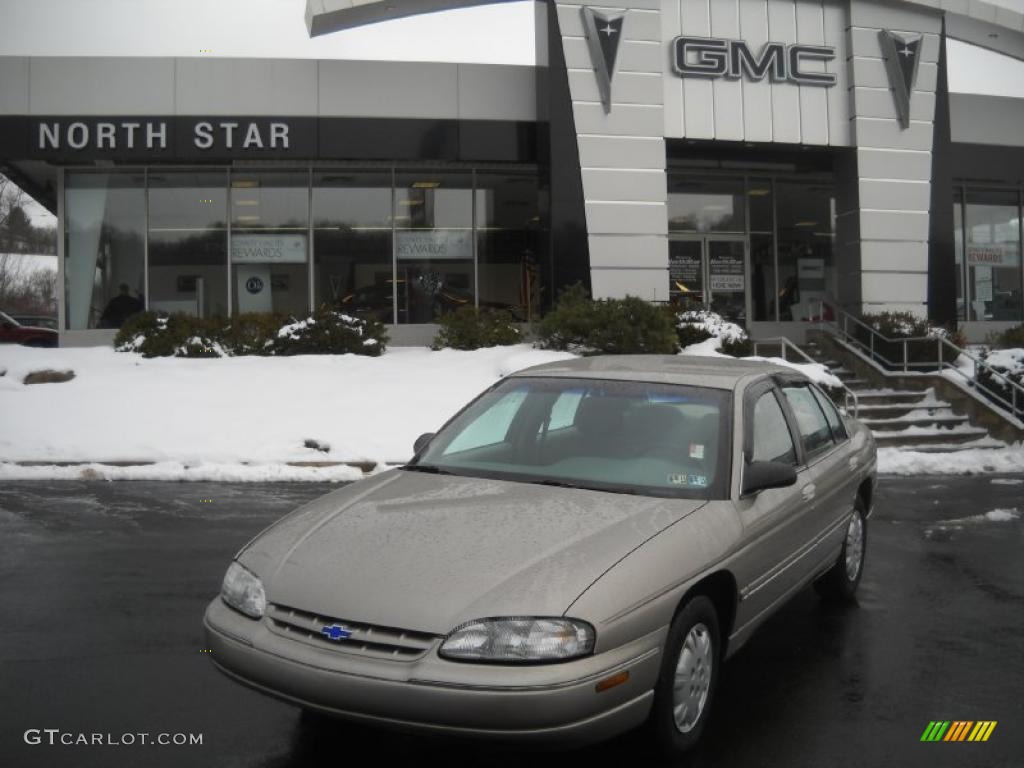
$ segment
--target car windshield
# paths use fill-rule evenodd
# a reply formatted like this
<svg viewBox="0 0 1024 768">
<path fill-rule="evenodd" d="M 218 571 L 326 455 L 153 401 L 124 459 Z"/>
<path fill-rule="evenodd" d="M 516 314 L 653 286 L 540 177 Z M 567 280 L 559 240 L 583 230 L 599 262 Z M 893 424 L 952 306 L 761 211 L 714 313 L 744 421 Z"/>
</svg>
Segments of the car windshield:
<svg viewBox="0 0 1024 768">
<path fill-rule="evenodd" d="M 473 402 L 438 433 L 406 470 L 492 478 L 625 493 L 691 498 L 725 498 L 729 466 L 728 431 L 730 392 L 709 388 L 624 381 L 519 377 L 504 380 Z"/>
</svg>

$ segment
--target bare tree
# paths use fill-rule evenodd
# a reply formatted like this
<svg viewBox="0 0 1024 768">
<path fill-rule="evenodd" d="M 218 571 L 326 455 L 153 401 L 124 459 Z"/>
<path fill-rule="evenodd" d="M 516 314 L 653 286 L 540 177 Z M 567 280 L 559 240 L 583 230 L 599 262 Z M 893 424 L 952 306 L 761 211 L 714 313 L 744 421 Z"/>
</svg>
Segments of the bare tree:
<svg viewBox="0 0 1024 768">
<path fill-rule="evenodd" d="M 12 213 L 15 209 L 20 210 L 26 201 L 26 195 L 20 188 L 4 175 L 0 174 L 0 229 L 5 228 Z"/>
<path fill-rule="evenodd" d="M 21 256 L 12 252 L 7 230 L 7 225 L 13 210 L 20 210 L 25 200 L 25 193 L 4 175 L 0 174 L 0 307 L 8 306 L 10 302 L 23 280 L 23 260 Z"/>
</svg>

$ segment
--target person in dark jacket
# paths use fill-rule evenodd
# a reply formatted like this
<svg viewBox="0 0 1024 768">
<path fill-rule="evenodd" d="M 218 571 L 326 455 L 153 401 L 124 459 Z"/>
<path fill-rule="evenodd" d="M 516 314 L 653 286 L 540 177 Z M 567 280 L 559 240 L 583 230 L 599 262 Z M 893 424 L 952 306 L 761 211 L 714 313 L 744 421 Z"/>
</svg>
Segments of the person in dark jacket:
<svg viewBox="0 0 1024 768">
<path fill-rule="evenodd" d="M 123 282 L 119 287 L 119 294 L 110 300 L 103 311 L 99 323 L 99 328 L 120 328 L 128 317 L 144 310 L 144 304 L 139 298 L 131 296 L 129 286 Z"/>
</svg>

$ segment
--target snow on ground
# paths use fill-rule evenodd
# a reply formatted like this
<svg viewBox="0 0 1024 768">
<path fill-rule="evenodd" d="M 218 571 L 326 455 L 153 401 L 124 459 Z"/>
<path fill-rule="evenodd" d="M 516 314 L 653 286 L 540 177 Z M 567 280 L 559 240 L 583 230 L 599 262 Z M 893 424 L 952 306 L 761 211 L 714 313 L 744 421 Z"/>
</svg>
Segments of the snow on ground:
<svg viewBox="0 0 1024 768">
<path fill-rule="evenodd" d="M 980 514 L 959 518 L 936 521 L 931 527 L 938 528 L 952 528 L 959 529 L 966 525 L 974 525 L 989 522 L 1001 523 L 1017 521 L 1021 516 L 1021 512 L 1015 508 L 997 508 Z"/>
<path fill-rule="evenodd" d="M 147 358 L 106 348 L 33 349 L 8 345 L 0 351 L 0 420 L 0 479 L 49 478 L 244 480 L 351 480 L 362 474 L 357 467 L 294 466 L 289 463 L 359 462 L 388 464 L 408 460 L 416 436 L 438 428 L 465 403 L 501 377 L 530 366 L 573 357 L 567 353 L 537 350 L 526 344 L 467 352 L 396 347 L 379 357 L 314 355 L 285 358 L 242 357 L 215 359 Z M 1024 446 L 994 450 L 966 450 L 951 454 L 916 453 L 895 448 L 879 449 L 879 472 L 894 474 L 969 474 L 987 472 L 1024 473 Z M 22 385 L 25 374 L 43 369 L 74 370 L 76 377 L 67 383 Z M 834 385 L 824 368 L 767 358 L 771 362 L 796 368 L 820 383 Z M 118 462 L 149 462 L 144 466 L 108 466 Z M 14 462 L 44 462 L 51 466 L 21 466 Z M 63 462 L 90 462 L 74 466 L 53 466 Z M 698 353 L 692 346 L 684 354 Z"/>
<path fill-rule="evenodd" d="M 436 430 L 465 403 L 504 375 L 535 364 L 569 358 L 570 354 L 541 351 L 524 345 L 467 352 L 394 347 L 381 357 L 311 355 L 286 358 L 243 357 L 216 359 L 147 358 L 106 348 L 40 350 L 13 346 L 0 347 L 0 408 L 0 462 L 160 462 L 151 467 L 84 468 L 109 478 L 182 477 L 201 479 L 294 479 L 311 474 L 310 479 L 351 479 L 354 470 L 344 468 L 326 472 L 286 466 L 286 462 L 401 462 L 411 457 L 413 440 L 421 433 Z M 21 381 L 28 372 L 49 368 L 75 371 L 76 377 L 68 383 L 24 386 Z M 0 477 L 81 476 L 83 468 L 8 467 Z M 329 452 L 303 447 L 307 439 L 330 446 Z"/>
<path fill-rule="evenodd" d="M 984 449 L 969 449 L 946 453 L 927 453 L 907 450 L 896 447 L 879 447 L 878 452 L 878 471 L 882 474 L 907 475 L 942 474 L 965 475 L 995 473 L 1024 474 L 1024 446 L 1019 445 L 1011 447 Z"/>
</svg>

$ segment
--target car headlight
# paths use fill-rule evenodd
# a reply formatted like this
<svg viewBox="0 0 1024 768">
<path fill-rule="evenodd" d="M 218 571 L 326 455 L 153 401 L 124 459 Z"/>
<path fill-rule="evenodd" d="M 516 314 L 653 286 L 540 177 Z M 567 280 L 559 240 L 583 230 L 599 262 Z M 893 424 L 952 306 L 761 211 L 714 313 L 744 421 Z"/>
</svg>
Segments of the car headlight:
<svg viewBox="0 0 1024 768">
<path fill-rule="evenodd" d="M 590 654 L 594 649 L 595 631 L 589 624 L 575 619 L 549 618 L 495 618 L 469 622 L 453 630 L 442 644 L 439 653 L 446 659 L 506 663 L 555 661 L 566 660 Z"/>
<path fill-rule="evenodd" d="M 222 584 L 221 596 L 225 603 L 244 614 L 252 618 L 257 619 L 263 616 L 266 606 L 265 592 L 261 580 L 237 561 L 233 561 L 228 568 Z"/>
</svg>

